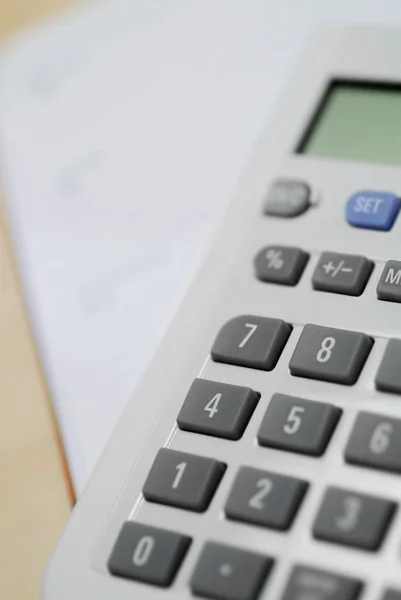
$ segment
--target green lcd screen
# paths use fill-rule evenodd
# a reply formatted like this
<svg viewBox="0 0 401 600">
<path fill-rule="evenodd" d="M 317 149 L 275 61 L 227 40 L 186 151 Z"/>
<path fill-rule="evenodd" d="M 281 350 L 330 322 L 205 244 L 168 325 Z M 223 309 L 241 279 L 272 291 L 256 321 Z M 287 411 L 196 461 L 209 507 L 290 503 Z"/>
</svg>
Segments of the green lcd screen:
<svg viewBox="0 0 401 600">
<path fill-rule="evenodd" d="M 401 87 L 394 85 L 379 85 L 367 83 L 333 82 L 329 87 L 296 152 L 322 157 L 327 157 L 355 161 L 363 161 L 388 164 L 401 164 Z"/>
</svg>

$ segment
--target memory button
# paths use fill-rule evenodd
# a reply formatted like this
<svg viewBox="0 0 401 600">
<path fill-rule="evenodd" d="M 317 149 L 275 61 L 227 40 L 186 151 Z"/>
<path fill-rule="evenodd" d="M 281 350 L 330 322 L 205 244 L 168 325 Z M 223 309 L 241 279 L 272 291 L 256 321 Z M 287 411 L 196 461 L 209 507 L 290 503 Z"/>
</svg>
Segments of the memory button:
<svg viewBox="0 0 401 600">
<path fill-rule="evenodd" d="M 377 296 L 379 300 L 394 302 L 401 302 L 401 261 L 390 260 L 386 263 L 377 287 Z"/>
</svg>

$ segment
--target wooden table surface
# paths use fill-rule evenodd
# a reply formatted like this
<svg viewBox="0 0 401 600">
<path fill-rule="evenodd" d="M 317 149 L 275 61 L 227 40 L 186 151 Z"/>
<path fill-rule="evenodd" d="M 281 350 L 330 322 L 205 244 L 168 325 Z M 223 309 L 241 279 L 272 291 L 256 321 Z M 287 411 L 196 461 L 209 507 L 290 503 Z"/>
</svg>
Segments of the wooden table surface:
<svg viewBox="0 0 401 600">
<path fill-rule="evenodd" d="M 53 416 L 48 392 L 31 334 L 3 211 L 0 209 L 0 430 L 0 597 L 5 600 L 35 600 L 39 598 L 41 580 L 45 564 L 68 517 L 72 503 L 72 494 Z M 61 8 L 69 0 L 0 0 L 0 38 L 3 39 L 39 17 Z"/>
</svg>

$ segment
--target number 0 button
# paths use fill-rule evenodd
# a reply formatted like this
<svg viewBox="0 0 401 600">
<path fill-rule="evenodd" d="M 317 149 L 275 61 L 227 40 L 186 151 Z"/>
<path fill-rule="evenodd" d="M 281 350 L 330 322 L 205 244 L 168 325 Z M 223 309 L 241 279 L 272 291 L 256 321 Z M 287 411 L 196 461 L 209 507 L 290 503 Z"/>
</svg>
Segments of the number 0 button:
<svg viewBox="0 0 401 600">
<path fill-rule="evenodd" d="M 325 450 L 341 414 L 341 409 L 332 405 L 279 394 L 274 394 L 269 404 L 258 434 L 259 445 L 316 456 L 322 455 Z"/>
<path fill-rule="evenodd" d="M 214 361 L 269 371 L 274 368 L 278 360 L 292 330 L 292 326 L 282 320 L 247 315 L 234 318 L 225 324 L 218 334 L 211 351 L 211 356 Z"/>
<path fill-rule="evenodd" d="M 199 512 L 205 511 L 208 506 L 223 475 L 226 468 L 225 464 L 212 459 L 167 449 L 161 449 L 158 453 L 143 488 L 143 494 L 146 500 Z"/>
<path fill-rule="evenodd" d="M 108 567 L 110 572 L 115 575 L 163 587 L 167 587 L 171 584 L 191 542 L 190 538 L 177 533 L 133 522 L 126 522 L 123 526 L 109 560 Z"/>
<path fill-rule="evenodd" d="M 352 331 L 323 327 L 315 325 L 306 325 L 303 330 L 292 357 L 290 361 L 289 368 L 292 375 L 347 385 L 352 385 L 356 382 L 373 345 L 373 340 L 365 334 Z"/>
<path fill-rule="evenodd" d="M 195 379 L 189 391 L 183 406 L 177 418 L 178 427 L 183 430 L 229 439 L 236 440 L 241 437 L 258 402 L 260 395 L 250 388 L 200 379 Z"/>
</svg>

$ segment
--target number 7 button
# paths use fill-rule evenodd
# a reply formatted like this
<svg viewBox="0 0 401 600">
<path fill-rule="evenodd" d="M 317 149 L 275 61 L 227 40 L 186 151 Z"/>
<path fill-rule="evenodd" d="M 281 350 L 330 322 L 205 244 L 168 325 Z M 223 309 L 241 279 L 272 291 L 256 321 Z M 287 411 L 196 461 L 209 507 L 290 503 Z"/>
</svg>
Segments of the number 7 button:
<svg viewBox="0 0 401 600">
<path fill-rule="evenodd" d="M 211 351 L 211 356 L 214 361 L 269 371 L 275 367 L 278 360 L 292 330 L 292 326 L 282 320 L 255 316 L 245 315 L 230 320 L 220 330 L 216 338 Z"/>
</svg>

